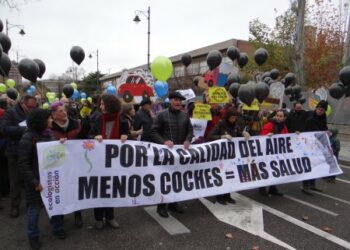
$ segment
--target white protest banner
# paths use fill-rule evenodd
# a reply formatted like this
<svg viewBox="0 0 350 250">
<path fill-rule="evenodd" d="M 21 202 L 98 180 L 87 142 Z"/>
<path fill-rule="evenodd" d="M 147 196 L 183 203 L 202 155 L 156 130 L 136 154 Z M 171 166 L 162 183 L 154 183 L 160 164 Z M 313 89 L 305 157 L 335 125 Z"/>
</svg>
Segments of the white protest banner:
<svg viewBox="0 0 350 250">
<path fill-rule="evenodd" d="M 122 144 L 119 140 L 104 140 L 101 144 L 94 140 L 76 140 L 68 141 L 62 144 L 56 141 L 37 144 L 40 175 L 41 184 L 45 187 L 41 193 L 44 204 L 50 216 L 69 213 L 82 209 L 98 207 L 107 207 L 138 206 L 174 202 L 236 191 L 305 180 L 338 174 L 342 173 L 332 152 L 326 132 L 313 132 L 308 133 L 253 137 L 248 140 L 241 138 L 235 138 L 231 141 L 225 140 L 220 140 L 202 144 L 191 145 L 190 149 L 185 150 L 181 144 L 170 149 L 165 146 L 146 142 L 128 141 Z"/>
<path fill-rule="evenodd" d="M 208 121 L 207 120 L 192 118 L 190 118 L 193 129 L 193 133 L 195 137 L 200 137 L 204 136 Z"/>
<path fill-rule="evenodd" d="M 187 99 L 185 100 L 188 101 L 196 98 L 196 96 L 193 90 L 191 89 L 186 89 L 184 90 L 175 90 L 178 92 Z"/>
</svg>

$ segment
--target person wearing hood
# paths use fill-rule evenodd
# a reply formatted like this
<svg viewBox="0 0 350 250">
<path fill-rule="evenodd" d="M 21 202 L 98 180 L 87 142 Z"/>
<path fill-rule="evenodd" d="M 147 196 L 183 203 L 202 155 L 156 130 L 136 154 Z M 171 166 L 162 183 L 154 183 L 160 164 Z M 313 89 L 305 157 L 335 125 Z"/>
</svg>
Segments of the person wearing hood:
<svg viewBox="0 0 350 250">
<path fill-rule="evenodd" d="M 288 132 L 287 125 L 286 127 L 285 121 L 286 117 L 285 113 L 282 109 L 275 111 L 275 115 L 274 118 L 264 125 L 259 135 L 263 135 L 272 136 L 275 134 L 287 134 Z M 269 191 L 267 192 L 266 188 L 264 187 L 259 188 L 259 193 L 264 196 L 269 196 L 269 194 L 279 196 L 283 196 L 283 194 L 279 192 L 279 191 L 275 185 L 273 185 L 269 187 Z"/>
<path fill-rule="evenodd" d="M 324 131 L 328 131 L 327 122 L 326 112 L 328 107 L 328 102 L 323 100 L 321 100 L 317 105 L 314 112 L 313 113 L 306 121 L 306 132 Z M 303 186 L 302 191 L 303 193 L 308 195 L 312 195 L 313 194 L 309 191 L 311 190 L 319 192 L 322 192 L 322 190 L 318 188 L 316 188 L 316 180 L 314 179 L 310 179 L 312 180 L 307 180 L 303 181 Z"/>
</svg>

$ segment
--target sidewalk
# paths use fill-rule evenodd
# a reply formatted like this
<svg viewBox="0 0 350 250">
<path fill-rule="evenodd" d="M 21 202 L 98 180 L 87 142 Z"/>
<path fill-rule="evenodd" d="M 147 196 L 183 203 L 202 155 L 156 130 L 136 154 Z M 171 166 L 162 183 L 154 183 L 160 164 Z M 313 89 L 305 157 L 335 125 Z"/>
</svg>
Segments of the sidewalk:
<svg viewBox="0 0 350 250">
<path fill-rule="evenodd" d="M 350 136 L 348 135 L 343 134 L 339 134 L 338 137 L 340 140 L 341 145 L 341 149 L 339 155 L 339 163 L 350 166 Z"/>
</svg>

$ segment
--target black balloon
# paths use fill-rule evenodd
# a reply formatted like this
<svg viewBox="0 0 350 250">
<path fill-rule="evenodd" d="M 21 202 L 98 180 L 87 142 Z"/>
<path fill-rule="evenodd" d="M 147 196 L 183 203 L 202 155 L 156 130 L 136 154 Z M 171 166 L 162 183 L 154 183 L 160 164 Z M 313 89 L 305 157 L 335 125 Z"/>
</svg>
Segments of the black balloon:
<svg viewBox="0 0 350 250">
<path fill-rule="evenodd" d="M 285 85 L 288 86 L 291 84 L 293 84 L 295 80 L 295 75 L 292 73 L 287 73 L 285 77 Z"/>
<path fill-rule="evenodd" d="M 254 59 L 256 63 L 260 66 L 265 63 L 268 57 L 268 53 L 266 49 L 262 48 L 260 48 L 256 50 L 254 54 Z"/>
<path fill-rule="evenodd" d="M 1 19 L 0 20 L 0 32 L 4 31 L 3 30 L 3 23 Z"/>
<path fill-rule="evenodd" d="M 244 52 L 242 52 L 237 60 L 237 62 L 240 68 L 243 68 L 248 62 L 248 57 L 246 53 Z"/>
<path fill-rule="evenodd" d="M 285 88 L 285 93 L 284 91 L 285 95 L 291 95 L 293 92 L 293 90 L 291 86 L 287 86 L 289 87 Z"/>
<path fill-rule="evenodd" d="M 21 75 L 26 79 L 32 82 L 36 82 L 36 80 L 39 74 L 39 68 L 38 64 L 33 61 L 33 60 L 26 58 L 20 61 L 18 65 L 18 69 Z"/>
<path fill-rule="evenodd" d="M 233 61 L 239 58 L 240 54 L 240 52 L 238 48 L 234 46 L 230 46 L 227 50 L 227 52 L 226 53 L 229 58 Z"/>
<path fill-rule="evenodd" d="M 6 94 L 10 99 L 15 100 L 16 100 L 18 95 L 18 91 L 14 88 L 9 88 L 6 90 Z"/>
<path fill-rule="evenodd" d="M 339 73 L 339 78 L 340 80 L 345 86 L 350 85 L 350 66 L 346 66 L 342 68 Z"/>
<path fill-rule="evenodd" d="M 229 74 L 227 78 L 226 84 L 229 85 L 230 85 L 230 84 L 235 82 L 240 83 L 240 78 L 238 74 L 239 73 L 233 72 Z"/>
<path fill-rule="evenodd" d="M 296 84 L 296 85 L 292 87 L 293 93 L 297 96 L 299 96 L 300 92 L 301 94 L 302 89 L 300 85 Z"/>
<path fill-rule="evenodd" d="M 70 51 L 70 55 L 73 61 L 79 65 L 80 65 L 83 60 L 84 60 L 85 56 L 84 50 L 81 47 L 77 46 L 73 46 Z"/>
<path fill-rule="evenodd" d="M 277 79 L 279 75 L 279 71 L 276 69 L 272 69 L 270 72 L 270 77 L 274 80 L 276 80 Z"/>
<path fill-rule="evenodd" d="M 3 51 L 2 45 L 0 43 L 0 58 L 1 58 Z"/>
<path fill-rule="evenodd" d="M 302 105 L 303 104 L 306 102 L 306 98 L 305 97 L 301 97 L 303 98 L 299 99 L 299 101 Z"/>
<path fill-rule="evenodd" d="M 72 87 L 70 84 L 66 84 L 65 86 L 64 84 L 63 91 L 63 92 L 67 98 L 69 98 L 73 95 L 74 91 L 73 85 Z"/>
<path fill-rule="evenodd" d="M 258 82 L 255 86 L 255 95 L 259 102 L 261 103 L 268 97 L 269 93 L 269 86 L 264 82 Z"/>
<path fill-rule="evenodd" d="M 191 64 L 192 60 L 192 58 L 190 54 L 186 53 L 182 55 L 181 60 L 184 66 L 187 67 Z"/>
<path fill-rule="evenodd" d="M 244 103 L 250 107 L 255 97 L 255 91 L 254 84 L 252 83 L 248 83 L 246 84 L 241 85 L 238 91 L 238 96 L 240 100 Z"/>
<path fill-rule="evenodd" d="M 289 99 L 291 103 L 292 102 L 295 100 L 293 96 L 292 95 Z"/>
<path fill-rule="evenodd" d="M 9 73 L 11 68 L 11 61 L 10 59 L 6 53 L 2 53 L 0 61 L 0 67 L 1 67 L 0 71 L 0 75 L 7 76 L 8 76 Z"/>
<path fill-rule="evenodd" d="M 212 52 L 211 50 L 207 56 L 207 64 L 210 70 L 212 70 L 219 66 L 220 65 L 222 60 L 222 56 L 221 52 L 217 50 L 213 50 Z"/>
<path fill-rule="evenodd" d="M 263 80 L 265 83 L 270 84 L 271 80 L 272 81 L 271 77 L 265 77 Z"/>
<path fill-rule="evenodd" d="M 46 70 L 46 67 L 43 61 L 39 59 L 33 59 L 34 62 L 37 63 L 38 67 L 39 65 L 39 73 L 38 77 L 41 78 L 42 78 L 42 77 Z"/>
<path fill-rule="evenodd" d="M 4 52 L 7 53 L 8 53 L 9 49 L 10 51 L 11 45 L 11 41 L 9 37 L 5 34 L 0 32 L 0 43 L 2 46 Z"/>
<path fill-rule="evenodd" d="M 237 97 L 240 86 L 240 83 L 236 82 L 232 83 L 229 87 L 229 91 L 232 96 L 232 97 L 236 98 Z"/>
<path fill-rule="evenodd" d="M 336 82 L 338 83 L 333 83 L 329 89 L 329 93 L 331 96 L 332 97 L 336 99 L 339 99 L 344 95 L 345 91 L 344 85 L 342 83 Z"/>
</svg>

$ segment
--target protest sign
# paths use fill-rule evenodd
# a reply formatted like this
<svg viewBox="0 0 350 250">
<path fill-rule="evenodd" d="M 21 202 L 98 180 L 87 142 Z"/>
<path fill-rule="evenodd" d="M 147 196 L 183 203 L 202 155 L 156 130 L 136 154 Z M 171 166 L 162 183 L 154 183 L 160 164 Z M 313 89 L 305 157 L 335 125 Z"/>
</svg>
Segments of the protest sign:
<svg viewBox="0 0 350 250">
<path fill-rule="evenodd" d="M 209 87 L 208 91 L 209 97 L 209 102 L 212 104 L 221 104 L 228 103 L 230 102 L 230 98 L 228 94 L 228 93 L 224 87 Z"/>
<path fill-rule="evenodd" d="M 171 149 L 165 146 L 146 142 L 129 141 L 122 143 L 118 140 L 104 140 L 101 144 L 95 140 L 70 140 L 63 144 L 56 142 L 37 143 L 40 175 L 41 183 L 44 189 L 41 193 L 42 199 L 50 216 L 70 213 L 78 210 L 97 207 L 128 207 L 173 202 L 237 191 L 310 179 L 340 174 L 342 173 L 332 152 L 327 134 L 323 132 L 308 133 L 253 137 L 248 140 L 241 138 L 235 138 L 231 141 L 225 140 L 219 140 L 208 143 L 192 145 L 187 151 L 180 145 L 176 145 Z"/>
<path fill-rule="evenodd" d="M 207 104 L 205 104 L 195 103 L 195 108 L 194 108 L 192 117 L 198 119 L 208 120 L 212 120 L 211 110 L 210 112 L 211 106 Z"/>
<path fill-rule="evenodd" d="M 195 137 L 202 137 L 204 136 L 207 125 L 207 120 L 191 118 L 191 122 L 193 129 L 193 133 Z"/>
<path fill-rule="evenodd" d="M 193 90 L 191 89 L 186 89 L 184 90 L 175 90 L 178 92 L 187 99 L 185 100 L 188 101 L 196 98 L 196 96 Z"/>
</svg>

